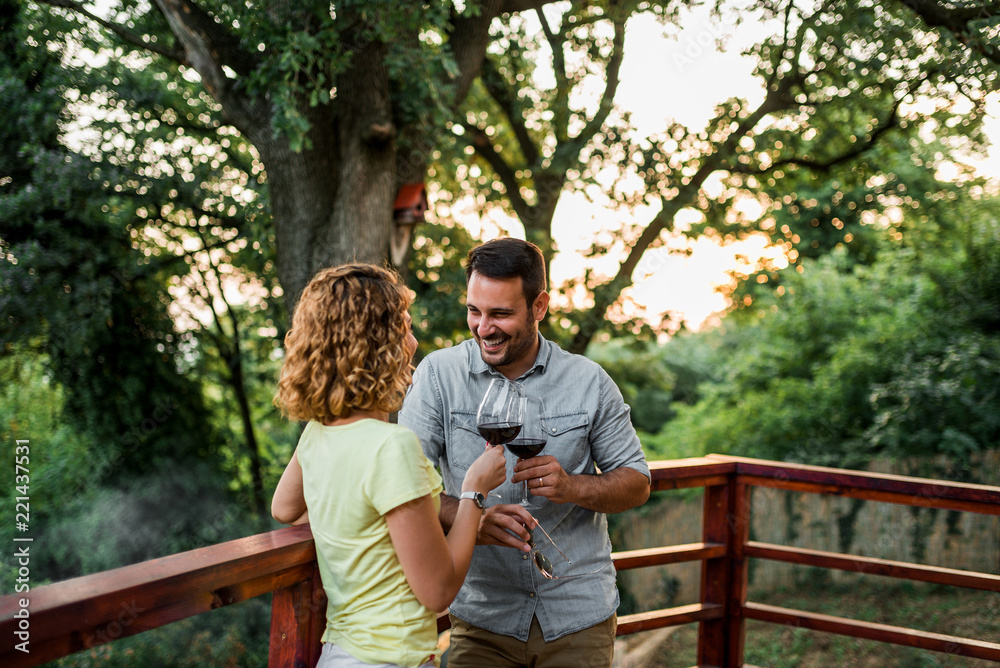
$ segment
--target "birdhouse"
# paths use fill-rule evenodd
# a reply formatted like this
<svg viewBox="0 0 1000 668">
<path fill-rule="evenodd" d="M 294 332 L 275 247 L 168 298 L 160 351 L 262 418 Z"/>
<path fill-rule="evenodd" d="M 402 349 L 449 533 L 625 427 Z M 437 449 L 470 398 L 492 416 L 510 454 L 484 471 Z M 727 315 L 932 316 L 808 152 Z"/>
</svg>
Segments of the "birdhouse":
<svg viewBox="0 0 1000 668">
<path fill-rule="evenodd" d="M 428 201 L 425 185 L 421 183 L 408 183 L 400 187 L 395 200 L 393 216 L 395 225 L 390 240 L 390 257 L 395 267 L 400 267 L 405 260 L 412 241 L 412 230 L 417 223 L 425 221 L 425 214 L 428 208 Z"/>
<path fill-rule="evenodd" d="M 425 214 L 428 208 L 428 202 L 425 185 L 421 183 L 410 183 L 402 185 L 399 190 L 394 205 L 394 221 L 397 226 L 411 226 L 425 220 Z"/>
</svg>

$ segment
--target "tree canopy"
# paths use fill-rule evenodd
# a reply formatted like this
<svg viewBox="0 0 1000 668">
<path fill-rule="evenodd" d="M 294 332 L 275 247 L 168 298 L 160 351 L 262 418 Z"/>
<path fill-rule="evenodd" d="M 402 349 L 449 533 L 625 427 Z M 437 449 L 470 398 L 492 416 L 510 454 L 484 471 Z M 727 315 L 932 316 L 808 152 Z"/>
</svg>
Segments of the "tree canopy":
<svg viewBox="0 0 1000 668">
<path fill-rule="evenodd" d="M 113 71 L 119 63 L 146 73 L 146 87 L 126 91 L 118 85 L 125 79 L 108 77 L 128 112 L 148 98 L 179 90 L 188 91 L 171 104 L 161 98 L 154 122 L 176 124 L 226 148 L 226 138 L 237 134 L 254 148 L 249 160 L 235 161 L 265 182 L 278 272 L 288 306 L 292 306 L 305 283 L 321 267 L 353 259 L 380 262 L 388 258 L 392 235 L 407 233 L 393 226 L 392 211 L 396 192 L 403 183 L 423 180 L 425 155 L 447 110 L 464 96 L 480 65 L 492 20 L 544 3 L 509 0 L 475 3 L 460 11 L 450 1 L 401 6 L 393 2 L 279 3 L 245 5 L 187 0 L 163 0 L 152 3 L 114 2 L 98 11 L 83 3 L 52 0 L 47 15 L 34 15 L 41 30 L 48 21 L 63 21 L 66 46 L 84 39 L 116 57 L 104 67 Z"/>
<path fill-rule="evenodd" d="M 536 10 L 534 24 L 522 19 L 495 26 L 482 73 L 452 123 L 452 149 L 442 154 L 438 170 L 451 176 L 454 192 L 476 192 L 479 203 L 505 208 L 524 225 L 526 236 L 551 253 L 554 247 L 552 223 L 561 193 L 575 191 L 626 210 L 642 203 L 657 211 L 651 218 L 620 227 L 592 247 L 591 256 L 613 256 L 616 268 L 611 274 L 588 271 L 581 279 L 588 295 L 569 311 L 569 348 L 580 353 L 611 318 L 629 325 L 620 308 L 645 252 L 672 242 L 678 235 L 692 239 L 708 234 L 726 243 L 753 234 L 766 234 L 794 263 L 862 237 L 873 215 L 902 200 L 906 205 L 929 206 L 943 197 L 931 192 L 933 170 L 956 149 L 982 146 L 981 126 L 987 93 L 996 88 L 995 8 L 983 5 L 961 33 L 920 15 L 936 3 L 830 2 L 801 5 L 790 2 L 715 2 L 715 13 L 741 27 L 753 19 L 771 28 L 750 50 L 764 94 L 758 103 L 734 98 L 724 101 L 704 128 L 689 128 L 676 121 L 652 136 L 640 136 L 614 98 L 624 54 L 630 47 L 626 25 L 641 14 L 652 13 L 667 25 L 683 16 L 682 3 L 608 2 L 560 4 Z M 680 213 L 696 212 L 701 222 L 681 225 Z M 749 216 L 739 204 L 754 201 L 761 213 Z M 670 85 L 650 69 L 651 85 Z M 576 280 L 564 290 L 578 290 Z"/>
</svg>

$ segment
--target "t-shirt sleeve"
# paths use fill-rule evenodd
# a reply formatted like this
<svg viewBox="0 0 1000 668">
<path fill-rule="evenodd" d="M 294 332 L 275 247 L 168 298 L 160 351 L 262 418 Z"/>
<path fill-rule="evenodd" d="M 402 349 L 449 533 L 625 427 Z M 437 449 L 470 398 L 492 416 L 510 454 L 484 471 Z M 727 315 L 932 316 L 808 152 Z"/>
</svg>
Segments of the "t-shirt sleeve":
<svg viewBox="0 0 1000 668">
<path fill-rule="evenodd" d="M 424 455 L 417 437 L 409 429 L 397 428 L 379 444 L 372 462 L 372 468 L 365 482 L 365 492 L 375 509 L 382 515 L 403 504 L 426 495 L 438 496 L 442 489 L 441 478 Z"/>
</svg>

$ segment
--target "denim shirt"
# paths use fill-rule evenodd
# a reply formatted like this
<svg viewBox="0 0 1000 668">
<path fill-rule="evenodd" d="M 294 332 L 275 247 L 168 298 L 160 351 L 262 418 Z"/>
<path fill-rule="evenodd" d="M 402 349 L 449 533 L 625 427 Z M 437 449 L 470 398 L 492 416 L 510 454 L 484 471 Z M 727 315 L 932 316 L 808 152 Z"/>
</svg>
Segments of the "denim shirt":
<svg viewBox="0 0 1000 668">
<path fill-rule="evenodd" d="M 619 601 L 613 565 L 593 575 L 565 580 L 544 579 L 527 554 L 513 548 L 477 544 L 467 578 L 449 611 L 461 620 L 489 631 L 526 641 L 533 616 L 537 617 L 546 642 L 606 620 L 616 611 Z M 528 396 L 543 397 L 548 441 L 541 455 L 553 455 L 567 473 L 585 475 L 627 466 L 649 476 L 649 469 L 620 391 L 601 366 L 584 357 L 566 352 L 539 335 L 540 347 L 534 366 L 518 379 Z M 470 339 L 459 345 L 431 353 L 419 364 L 398 421 L 416 433 L 428 458 L 440 468 L 447 494 L 458 497 L 469 465 L 483 452 L 485 443 L 476 426 L 477 407 L 491 379 L 501 374 L 482 360 L 477 342 Z M 543 550 L 555 566 L 555 575 L 593 572 L 608 564 L 612 550 L 605 515 L 571 504 L 559 504 L 532 495 L 528 509 L 572 562 L 569 566 L 553 549 Z M 512 457 L 508 457 L 508 480 L 495 490 L 502 499 L 487 498 L 487 505 L 519 503 L 523 483 L 511 484 Z"/>
</svg>

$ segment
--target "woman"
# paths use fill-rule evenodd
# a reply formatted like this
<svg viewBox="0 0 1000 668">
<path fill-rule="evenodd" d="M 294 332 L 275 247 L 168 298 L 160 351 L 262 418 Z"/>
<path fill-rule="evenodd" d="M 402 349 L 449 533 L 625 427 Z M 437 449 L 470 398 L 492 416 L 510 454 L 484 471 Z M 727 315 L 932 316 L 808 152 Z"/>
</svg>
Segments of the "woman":
<svg viewBox="0 0 1000 668">
<path fill-rule="evenodd" d="M 457 594 L 469 566 L 482 511 L 482 497 L 505 480 L 504 449 L 490 447 L 470 466 L 457 516 L 446 537 L 437 518 L 442 479 L 424 455 L 414 433 L 388 421 L 389 414 L 399 409 L 411 380 L 412 360 L 417 344 L 410 327 L 408 291 L 393 273 L 373 265 L 350 264 L 321 271 L 304 290 L 285 341 L 286 355 L 275 401 L 289 418 L 308 422 L 273 497 L 271 514 L 280 522 L 294 524 L 309 521 L 316 545 L 319 570 L 329 602 L 320 668 L 379 665 L 400 666 L 435 666 L 436 613 L 445 609 Z"/>
</svg>

